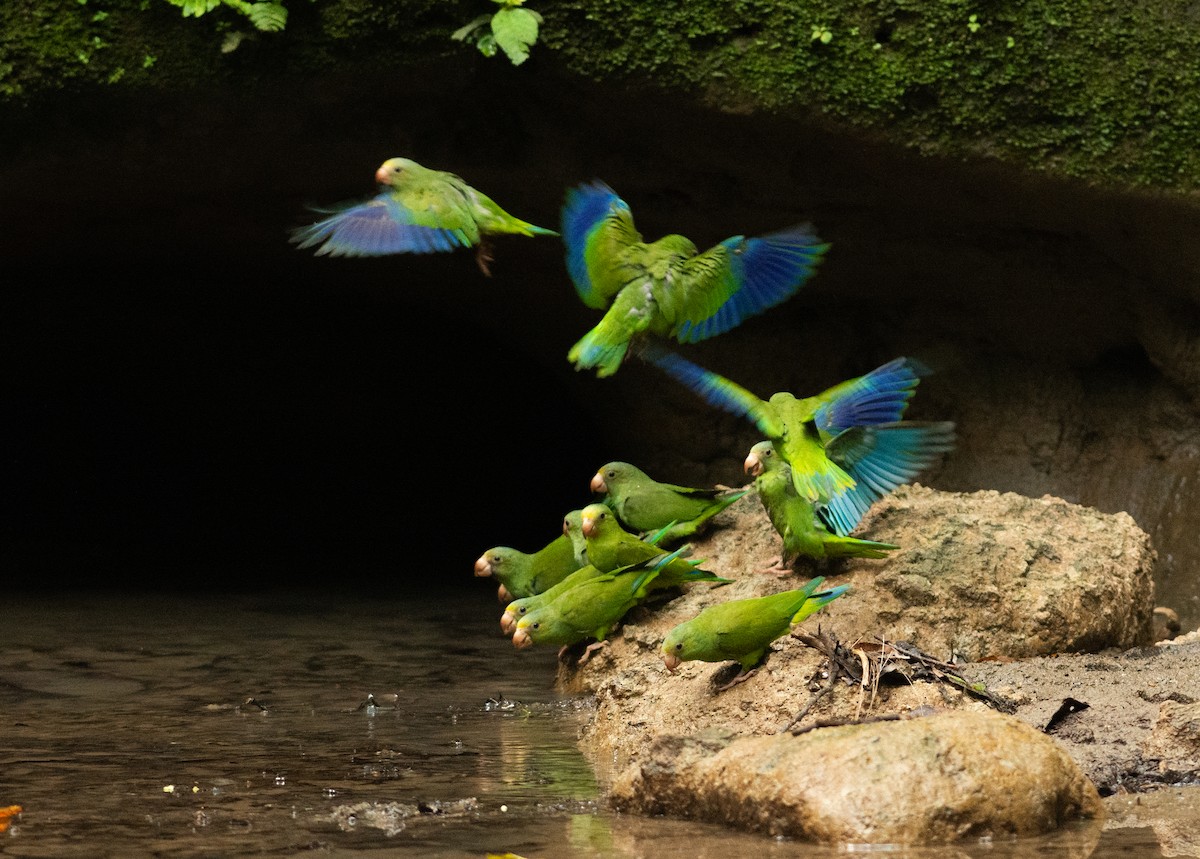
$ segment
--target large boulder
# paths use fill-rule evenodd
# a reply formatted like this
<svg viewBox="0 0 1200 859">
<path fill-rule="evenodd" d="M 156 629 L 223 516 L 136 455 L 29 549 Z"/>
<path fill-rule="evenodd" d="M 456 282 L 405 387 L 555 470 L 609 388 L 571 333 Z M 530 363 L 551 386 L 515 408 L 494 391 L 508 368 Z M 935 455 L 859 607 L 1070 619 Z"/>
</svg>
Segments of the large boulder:
<svg viewBox="0 0 1200 859">
<path fill-rule="evenodd" d="M 1009 719 L 993 720 L 1029 701 L 1010 689 L 999 695 L 973 682 L 967 659 L 1017 667 L 1020 660 L 1062 653 L 1129 649 L 1151 644 L 1154 551 L 1145 533 L 1125 514 L 1110 515 L 1052 498 L 1031 499 L 1004 492 L 945 493 L 912 484 L 875 504 L 855 534 L 902 546 L 884 559 L 798 564 L 794 574 L 765 573 L 780 543 L 753 493 L 725 512 L 693 549 L 705 567 L 735 580 L 726 586 L 696 585 L 679 597 L 635 608 L 605 646 L 581 664 L 563 662 L 557 679 L 562 690 L 594 695 L 597 707 L 581 741 L 620 807 L 657 813 L 711 806 L 731 825 L 830 840 L 945 840 L 967 833 L 1012 831 L 1018 818 L 1039 831 L 1054 828 L 1065 816 L 1093 814 L 1096 794 L 1085 772 L 1041 732 L 1026 753 L 994 752 L 962 739 L 961 725 L 997 725 L 996 749 L 1017 748 L 1026 742 Z M 999 768 L 1026 785 L 1050 778 L 1054 786 L 1039 809 L 1004 807 L 988 801 L 937 816 L 944 803 L 933 786 L 908 791 L 928 814 L 884 807 L 873 818 L 830 823 L 809 796 L 842 791 L 841 785 L 808 768 L 796 784 L 783 781 L 766 790 L 758 769 L 821 757 L 802 750 L 826 732 L 793 739 L 791 730 L 955 709 L 962 720 L 936 718 L 857 729 L 835 736 L 861 753 L 900 742 L 885 734 L 896 729 L 915 750 L 859 762 L 883 782 L 898 779 L 898 767 L 934 777 L 918 751 L 927 743 L 983 784 L 1000 784 Z M 756 674 L 731 686 L 737 664 L 684 663 L 670 676 L 657 651 L 668 630 L 711 604 L 796 588 L 816 574 L 825 576 L 827 585 L 849 583 L 850 591 L 777 641 Z M 839 654 L 875 667 L 848 684 L 831 658 Z M 646 794 L 659 792 L 661 777 L 677 800 L 666 804 Z M 967 776 L 939 770 L 950 782 Z M 887 821 L 913 820 L 909 828 Z M 1045 727 L 1022 718 L 1031 729 Z"/>
</svg>

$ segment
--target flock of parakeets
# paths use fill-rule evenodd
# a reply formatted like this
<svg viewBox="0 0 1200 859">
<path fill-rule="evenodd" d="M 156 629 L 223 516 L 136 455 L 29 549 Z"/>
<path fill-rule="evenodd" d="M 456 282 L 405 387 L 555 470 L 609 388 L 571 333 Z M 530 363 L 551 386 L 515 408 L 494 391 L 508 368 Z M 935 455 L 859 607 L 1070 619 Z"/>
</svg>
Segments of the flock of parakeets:
<svg viewBox="0 0 1200 859">
<path fill-rule="evenodd" d="M 611 377 L 632 352 L 716 407 L 749 420 L 765 438 L 750 449 L 743 466 L 780 540 L 780 557 L 767 571 L 788 573 L 798 558 L 882 558 L 899 546 L 849 536 L 872 503 L 918 475 L 954 446 L 954 423 L 906 421 L 902 418 L 925 369 L 911 358 L 899 358 L 805 399 L 780 391 L 765 399 L 663 347 L 665 338 L 688 344 L 717 336 L 790 298 L 812 275 L 829 247 L 804 223 L 757 237 L 733 236 L 702 252 L 687 238 L 675 233 L 646 244 L 637 230 L 628 204 L 603 182 L 583 183 L 567 190 L 557 232 L 517 218 L 453 173 L 429 169 L 407 158 L 391 158 L 375 171 L 381 191 L 370 199 L 322 211 L 327 217 L 294 231 L 291 240 L 319 255 L 358 256 L 444 252 L 471 247 L 482 274 L 490 276 L 493 236 L 506 235 L 561 237 L 568 274 L 582 302 L 603 315 L 569 350 L 567 358 L 577 369 Z M 504 608 L 500 626 L 517 647 L 589 643 L 582 659 L 602 645 L 632 607 L 699 582 L 719 587 L 732 581 L 703 568 L 686 542 L 750 489 L 696 488 L 659 482 L 626 461 L 603 465 L 589 482 L 596 501 L 564 515 L 562 533 L 532 554 L 502 545 L 486 550 L 474 564 L 474 575 L 495 578 Z M 660 651 L 669 672 L 685 661 L 738 662 L 743 679 L 764 660 L 772 642 L 849 589 L 846 585 L 823 589 L 824 577 L 815 577 L 803 587 L 762 597 L 719 602 L 667 632 Z"/>
</svg>

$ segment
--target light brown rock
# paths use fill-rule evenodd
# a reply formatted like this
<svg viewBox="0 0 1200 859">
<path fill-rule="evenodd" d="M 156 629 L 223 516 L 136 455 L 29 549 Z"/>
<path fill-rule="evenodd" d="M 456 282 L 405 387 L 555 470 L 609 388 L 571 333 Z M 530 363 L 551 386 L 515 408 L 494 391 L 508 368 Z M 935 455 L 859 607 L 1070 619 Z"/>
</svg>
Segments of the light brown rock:
<svg viewBox="0 0 1200 859">
<path fill-rule="evenodd" d="M 819 729 L 803 733 L 753 737 L 660 738 L 643 761 L 623 773 L 613 785 L 611 800 L 618 809 L 720 822 L 742 829 L 831 843 L 941 844 L 970 836 L 1033 835 L 1054 830 L 1069 819 L 1104 817 L 1103 805 L 1096 790 L 1071 759 L 1054 741 L 1017 719 L 993 713 L 946 712 L 932 716 Z"/>
</svg>

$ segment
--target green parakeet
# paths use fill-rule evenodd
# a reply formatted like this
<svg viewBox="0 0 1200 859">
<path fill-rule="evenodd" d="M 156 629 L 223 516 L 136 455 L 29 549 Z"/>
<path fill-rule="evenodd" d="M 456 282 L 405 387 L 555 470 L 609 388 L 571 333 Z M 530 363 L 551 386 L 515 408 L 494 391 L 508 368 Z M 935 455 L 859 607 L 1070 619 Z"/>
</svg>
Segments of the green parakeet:
<svg viewBox="0 0 1200 859">
<path fill-rule="evenodd" d="M 796 558 L 802 555 L 817 559 L 848 557 L 881 558 L 898 545 L 838 535 L 830 532 L 819 518 L 814 503 L 797 494 L 788 466 L 777 453 L 772 442 L 763 440 L 752 447 L 744 463 L 744 470 L 753 477 L 755 488 L 773 526 L 782 539 L 782 550 L 777 564 L 767 572 L 789 572 Z"/>
<path fill-rule="evenodd" d="M 582 513 L 582 530 L 587 542 L 587 555 L 590 563 L 604 571 L 612 571 L 621 567 L 646 563 L 662 555 L 662 550 L 651 540 L 644 539 L 625 529 L 610 508 L 600 502 L 584 506 Z M 677 557 L 667 563 L 651 585 L 654 590 L 698 582 L 725 584 L 731 581 L 699 568 L 701 561 Z"/>
<path fill-rule="evenodd" d="M 292 239 L 301 249 L 319 245 L 316 255 L 347 256 L 376 256 L 406 253 L 448 252 L 460 248 L 475 248 L 476 261 L 483 274 L 490 276 L 491 247 L 489 237 L 505 234 L 528 236 L 558 236 L 556 231 L 533 225 L 508 213 L 488 196 L 473 188 L 454 173 L 427 168 L 408 158 L 390 158 L 378 168 L 375 175 L 377 183 L 386 187 L 370 200 L 335 207 L 326 218 L 293 231 Z"/>
<path fill-rule="evenodd" d="M 667 670 L 673 673 L 682 662 L 694 660 L 709 662 L 738 661 L 741 675 L 748 673 L 764 660 L 772 642 L 786 634 L 792 627 L 849 590 L 848 584 L 818 592 L 825 579 L 817 576 L 802 588 L 766 596 L 728 601 L 707 607 L 694 617 L 673 627 L 666 636 L 660 649 Z"/>
<path fill-rule="evenodd" d="M 540 593 L 513 600 L 507 605 L 500 621 L 501 630 L 507 635 L 513 634 L 517 623 L 524 615 L 554 599 L 567 590 L 588 580 L 607 574 L 590 564 L 585 564 L 556 584 Z"/>
<path fill-rule="evenodd" d="M 520 649 L 536 643 L 555 644 L 566 647 L 588 638 L 603 642 L 612 628 L 623 618 L 627 611 L 647 596 L 656 580 L 667 567 L 678 559 L 681 549 L 668 553 L 656 550 L 655 557 L 639 563 L 628 565 L 590 579 L 563 591 L 552 599 L 527 612 L 517 623 L 513 638 L 514 645 Z"/>
<path fill-rule="evenodd" d="M 482 554 L 474 563 L 474 575 L 480 577 L 494 577 L 499 583 L 499 599 L 504 602 L 542 592 L 582 566 L 576 556 L 575 544 L 567 531 L 565 517 L 563 532 L 544 547 L 532 553 L 528 553 L 506 546 L 493 547 Z M 581 523 L 581 511 L 571 511 Z"/>
<path fill-rule="evenodd" d="M 643 533 L 651 533 L 665 529 L 658 541 L 666 545 L 691 536 L 704 529 L 715 516 L 746 494 L 747 490 L 728 490 L 695 488 L 660 482 L 651 478 L 647 473 L 627 462 L 613 461 L 602 466 L 593 477 L 590 484 L 592 491 L 603 496 L 601 501 L 611 509 L 626 528 Z"/>
<path fill-rule="evenodd" d="M 567 190 L 560 227 L 566 249 L 567 269 L 583 304 L 605 312 L 600 321 L 569 350 L 568 358 L 578 370 L 594 368 L 599 378 L 615 374 L 624 359 L 631 341 L 647 334 L 693 343 L 719 335 L 791 297 L 810 277 L 830 245 L 821 242 L 807 223 L 758 237 L 732 236 L 700 254 L 694 242 L 676 233 L 646 244 L 635 227 L 629 206 L 605 183 L 596 181 Z"/>
<path fill-rule="evenodd" d="M 641 356 L 715 406 L 750 420 L 769 439 L 788 466 L 798 496 L 818 505 L 818 513 L 835 533 L 847 537 L 873 502 L 909 481 L 954 447 L 955 424 L 949 421 L 923 422 L 901 420 L 924 369 L 910 358 L 897 358 L 863 376 L 848 380 L 804 400 L 781 391 L 764 400 L 733 382 L 655 344 L 645 344 L 640 350 Z"/>
</svg>

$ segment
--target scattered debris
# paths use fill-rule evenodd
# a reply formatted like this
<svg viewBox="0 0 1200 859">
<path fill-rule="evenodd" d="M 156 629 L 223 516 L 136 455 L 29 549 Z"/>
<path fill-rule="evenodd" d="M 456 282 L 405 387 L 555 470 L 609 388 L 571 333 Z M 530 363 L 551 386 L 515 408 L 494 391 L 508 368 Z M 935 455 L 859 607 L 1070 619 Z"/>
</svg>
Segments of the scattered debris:
<svg viewBox="0 0 1200 859">
<path fill-rule="evenodd" d="M 877 636 L 868 641 L 861 640 L 848 647 L 830 633 L 823 633 L 819 626 L 815 635 L 798 630 L 791 632 L 792 637 L 824 654 L 830 665 L 827 682 L 813 693 L 812 697 L 783 730 L 789 731 L 806 716 L 820 699 L 832 689 L 841 676 L 860 685 L 860 701 L 854 722 L 863 721 L 861 714 L 872 707 L 881 681 L 911 684 L 918 681 L 947 683 L 1005 713 L 1015 713 L 1016 705 L 990 692 L 981 683 L 972 683 L 963 676 L 954 665 L 931 656 L 908 642 L 886 640 Z"/>
</svg>

